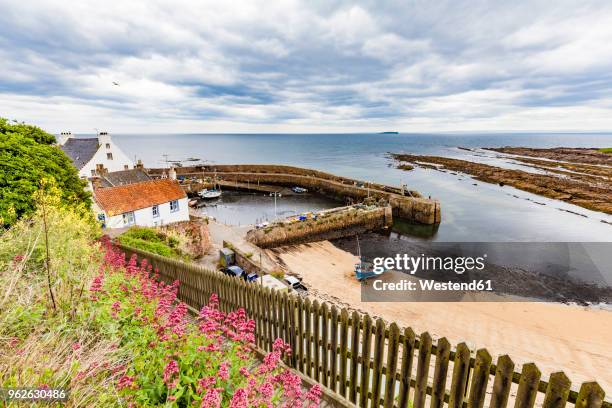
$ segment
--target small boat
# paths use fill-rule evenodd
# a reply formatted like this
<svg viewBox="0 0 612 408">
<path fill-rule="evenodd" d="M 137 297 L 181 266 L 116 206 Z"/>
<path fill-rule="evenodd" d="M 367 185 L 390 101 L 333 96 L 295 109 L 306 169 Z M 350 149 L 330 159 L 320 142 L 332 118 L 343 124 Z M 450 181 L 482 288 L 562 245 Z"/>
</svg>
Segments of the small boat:
<svg viewBox="0 0 612 408">
<path fill-rule="evenodd" d="M 361 254 L 360 246 L 358 236 L 357 238 L 358 255 L 360 262 L 356 264 L 354 270 L 355 276 L 360 282 L 373 277 L 380 275 L 385 272 L 384 270 L 380 272 L 374 271 L 374 266 L 372 263 L 364 261 Z"/>
<path fill-rule="evenodd" d="M 306 193 L 308 190 L 304 188 L 297 186 L 293 187 L 292 186 L 291 190 L 296 193 Z"/>
<path fill-rule="evenodd" d="M 397 131 L 382 131 L 384 132 L 379 132 L 379 134 L 391 134 L 396 135 L 400 133 Z"/>
<path fill-rule="evenodd" d="M 211 199 L 218 198 L 221 196 L 222 192 L 218 190 L 214 189 L 208 190 L 209 189 L 204 189 L 197 193 L 203 199 Z"/>
</svg>

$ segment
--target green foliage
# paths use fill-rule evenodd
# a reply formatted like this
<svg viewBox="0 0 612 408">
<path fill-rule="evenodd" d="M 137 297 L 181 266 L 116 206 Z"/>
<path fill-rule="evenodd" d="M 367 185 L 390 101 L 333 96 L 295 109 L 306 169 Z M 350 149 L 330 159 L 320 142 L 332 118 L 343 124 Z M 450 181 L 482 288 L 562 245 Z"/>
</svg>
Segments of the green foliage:
<svg viewBox="0 0 612 408">
<path fill-rule="evenodd" d="M 37 209 L 29 219 L 20 219 L 0 236 L 0 285 L 3 289 L 0 300 L 0 387 L 30 386 L 70 387 L 70 401 L 75 406 L 118 406 L 117 398 L 113 394 L 114 370 L 122 361 L 111 341 L 101 338 L 91 325 L 91 310 L 89 304 L 89 286 L 101 263 L 101 254 L 96 239 L 99 235 L 99 227 L 92 217 L 82 217 L 80 211 L 61 202 L 58 189 L 49 183 L 45 191 L 37 192 L 34 198 Z M 56 309 L 52 305 L 49 295 L 49 284 L 54 294 Z M 45 267 L 47 252 L 46 241 L 49 249 L 49 276 Z"/>
<path fill-rule="evenodd" d="M 153 228 L 139 227 L 133 227 L 117 238 L 124 245 L 154 253 L 163 256 L 180 259 L 184 258 L 183 254 L 178 248 L 179 241 L 176 237 L 167 235 L 158 231 Z"/>
<path fill-rule="evenodd" d="M 63 203 L 76 204 L 85 204 L 87 211 L 91 204 L 90 194 L 84 190 L 86 183 L 79 178 L 77 170 L 72 164 L 70 160 L 58 147 L 53 145 L 55 137 L 34 126 L 23 124 L 10 124 L 6 119 L 0 118 L 0 226 L 8 227 L 16 222 L 20 218 L 31 214 L 35 211 L 34 193 L 40 189 L 41 180 L 53 180 L 60 192 L 60 198 Z"/>
<path fill-rule="evenodd" d="M 281 269 L 276 269 L 270 272 L 270 274 L 274 277 L 278 279 L 283 279 L 285 275 L 284 271 Z"/>
<path fill-rule="evenodd" d="M 81 216 L 82 212 L 61 203 L 58 189 L 49 184 L 47 193 L 39 192 L 35 194 L 34 200 L 38 208 L 31 218 L 18 221 L 0 237 L 0 284 L 4 289 L 4 296 L 0 298 L 0 309 L 4 311 L 0 318 L 0 335 L 4 334 L 19 337 L 24 337 L 40 324 L 42 319 L 50 313 L 67 318 L 73 317 L 79 305 L 84 287 L 95 271 L 95 261 L 99 256 L 97 248 L 91 244 L 99 235 L 99 227 L 92 216 L 86 217 Z M 55 297 L 56 309 L 52 311 L 49 299 L 49 285 Z M 45 265 L 48 241 L 50 275 L 47 276 Z"/>
<path fill-rule="evenodd" d="M 599 151 L 605 153 L 612 154 L 612 148 L 603 148 L 599 149 Z"/>
</svg>

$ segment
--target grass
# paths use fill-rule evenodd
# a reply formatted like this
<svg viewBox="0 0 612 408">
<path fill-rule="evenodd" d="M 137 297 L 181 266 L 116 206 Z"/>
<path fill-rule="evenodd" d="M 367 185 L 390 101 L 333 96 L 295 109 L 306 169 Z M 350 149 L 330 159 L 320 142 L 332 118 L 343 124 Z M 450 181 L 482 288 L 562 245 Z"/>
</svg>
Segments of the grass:
<svg viewBox="0 0 612 408">
<path fill-rule="evenodd" d="M 604 153 L 611 154 L 612 154 L 612 147 L 608 148 L 600 148 L 599 151 Z"/>
<path fill-rule="evenodd" d="M 186 256 L 178 249 L 179 241 L 176 237 L 170 236 L 157 231 L 153 228 L 139 227 L 134 227 L 118 237 L 118 240 L 124 245 L 154 253 L 159 255 L 177 259 L 182 259 Z"/>
</svg>

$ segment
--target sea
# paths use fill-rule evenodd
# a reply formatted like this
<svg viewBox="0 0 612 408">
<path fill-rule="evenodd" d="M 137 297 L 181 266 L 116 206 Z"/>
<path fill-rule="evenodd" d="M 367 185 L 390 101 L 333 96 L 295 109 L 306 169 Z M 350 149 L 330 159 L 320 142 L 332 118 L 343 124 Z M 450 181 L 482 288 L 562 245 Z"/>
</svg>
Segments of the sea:
<svg viewBox="0 0 612 408">
<path fill-rule="evenodd" d="M 353 134 L 113 134 L 113 140 L 127 153 L 137 159 L 142 159 L 146 167 L 163 167 L 168 159 L 178 161 L 194 158 L 208 164 L 283 164 L 311 168 L 362 180 L 397 186 L 404 184 L 425 196 L 439 199 L 442 211 L 442 223 L 433 231 L 420 231 L 417 225 L 414 234 L 433 241 L 454 242 L 612 242 L 612 216 L 532 194 L 507 186 L 500 186 L 477 181 L 465 175 L 422 168 L 406 171 L 397 169 L 389 153 L 406 153 L 443 156 L 472 160 L 503 167 L 535 171 L 531 168 L 496 153 L 480 149 L 484 147 L 519 146 L 536 147 L 612 147 L 612 133 L 468 133 L 418 134 L 414 133 L 382 134 L 357 133 Z M 412 230 L 412 225 L 405 228 L 409 236 Z M 282 197 L 277 204 L 282 205 Z M 460 148 L 474 149 L 469 151 Z"/>
</svg>

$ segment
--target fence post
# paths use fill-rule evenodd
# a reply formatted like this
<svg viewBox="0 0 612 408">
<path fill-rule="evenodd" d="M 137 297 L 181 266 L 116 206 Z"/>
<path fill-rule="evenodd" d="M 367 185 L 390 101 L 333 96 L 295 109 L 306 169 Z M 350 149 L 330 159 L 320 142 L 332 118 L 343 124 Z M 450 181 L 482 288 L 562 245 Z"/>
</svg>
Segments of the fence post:
<svg viewBox="0 0 612 408">
<path fill-rule="evenodd" d="M 347 375 L 348 355 L 347 351 L 348 341 L 348 313 L 346 309 L 342 308 L 340 315 L 340 371 L 339 388 L 339 392 L 342 397 L 347 397 L 346 393 L 347 383 L 346 385 Z"/>
<path fill-rule="evenodd" d="M 361 330 L 360 325 L 361 321 L 360 316 L 355 310 L 352 314 L 351 331 L 351 354 L 350 371 L 349 394 L 349 401 L 356 404 L 357 394 L 357 380 L 358 360 L 359 352 L 360 334 Z"/>
<path fill-rule="evenodd" d="M 566 404 L 569 395 L 571 383 L 568 377 L 562 372 L 557 372 L 550 375 L 547 388 L 543 405 L 543 408 L 564 408 Z"/>
<path fill-rule="evenodd" d="M 393 408 L 395 391 L 395 381 L 398 357 L 399 339 L 400 336 L 399 329 L 396 323 L 392 323 L 389 327 L 389 340 L 387 348 L 386 375 L 385 373 L 386 380 L 384 394 L 384 408 Z"/>
<path fill-rule="evenodd" d="M 538 390 L 539 380 L 540 382 L 541 373 L 535 364 L 531 363 L 523 365 L 515 402 L 515 408 L 529 408 L 533 407 Z"/>
<path fill-rule="evenodd" d="M 370 374 L 370 353 L 371 345 L 372 323 L 370 316 L 366 314 L 363 319 L 362 342 L 361 376 L 360 389 L 360 401 L 359 405 L 362 407 L 367 407 L 368 395 L 370 380 L 369 382 Z"/>
<path fill-rule="evenodd" d="M 470 359 L 470 351 L 465 343 L 460 343 L 457 347 L 455 354 L 455 358 L 453 368 L 453 375 L 449 400 L 449 408 L 461 408 L 463 403 L 467 382 Z"/>
<path fill-rule="evenodd" d="M 382 373 L 385 339 L 385 332 L 386 328 L 383 320 L 379 318 L 376 322 L 375 342 L 373 358 L 372 383 L 372 407 L 378 407 L 380 404 L 380 394 L 382 379 Z"/>
<path fill-rule="evenodd" d="M 301 298 L 296 298 L 295 306 L 297 315 L 296 326 L 297 333 L 296 334 L 296 343 L 298 350 L 295 351 L 297 359 L 297 367 L 303 374 L 304 372 L 304 312 L 304 302 L 301 301 Z"/>
<path fill-rule="evenodd" d="M 440 338 L 437 343 L 437 348 L 433 381 L 432 385 L 431 402 L 431 408 L 442 408 L 444 405 L 444 399 L 446 391 L 446 385 L 450 355 L 451 346 L 449 342 L 446 338 Z"/>
<path fill-rule="evenodd" d="M 404 331 L 404 337 L 402 347 L 402 361 L 400 377 L 400 387 L 398 404 L 399 408 L 407 408 L 409 405 L 409 395 L 412 372 L 413 360 L 414 356 L 415 340 L 416 336 L 414 332 L 411 328 L 406 328 Z"/>
<path fill-rule="evenodd" d="M 486 395 L 486 390 L 489 378 L 490 370 L 492 361 L 492 357 L 486 349 L 481 349 L 476 352 L 475 366 L 473 371 L 468 404 L 468 408 L 483 408 Z"/>
<path fill-rule="evenodd" d="M 602 406 L 605 395 L 605 392 L 597 382 L 586 382 L 588 383 L 583 383 L 580 389 L 575 406 L 577 408 L 598 408 Z"/>
<path fill-rule="evenodd" d="M 304 305 L 305 317 L 305 339 L 306 355 L 305 374 L 313 379 L 314 377 L 312 374 L 312 347 L 313 343 L 312 332 L 312 326 L 311 321 L 312 319 L 311 302 L 309 298 L 307 298 Z"/>
<path fill-rule="evenodd" d="M 319 382 L 320 374 L 320 357 L 321 353 L 320 330 L 320 312 L 319 301 L 315 300 L 312 307 L 313 313 L 313 317 L 314 355 L 314 373 L 313 377 L 315 381 Z"/>
<path fill-rule="evenodd" d="M 428 332 L 424 332 L 419 338 L 420 345 L 419 349 L 417 371 L 415 382 L 414 408 L 423 408 L 425 404 L 426 393 L 427 389 L 428 372 L 429 372 L 432 343 L 432 338 Z"/>
<path fill-rule="evenodd" d="M 329 364 L 328 348 L 329 342 L 329 326 L 328 322 L 329 312 L 327 303 L 323 303 L 321 309 L 321 334 L 322 368 L 322 372 L 321 383 L 326 387 L 328 386 Z"/>
<path fill-rule="evenodd" d="M 331 328 L 330 333 L 331 337 L 330 341 L 331 345 L 330 354 L 330 378 L 329 387 L 332 391 L 337 392 L 337 368 L 338 364 L 337 359 L 338 355 L 337 351 L 338 347 L 338 311 L 336 306 L 332 305 L 331 310 Z"/>
<path fill-rule="evenodd" d="M 489 408 L 505 408 L 508 401 L 514 370 L 514 363 L 507 354 L 498 358 L 496 366 L 496 370 L 492 393 Z"/>
</svg>

